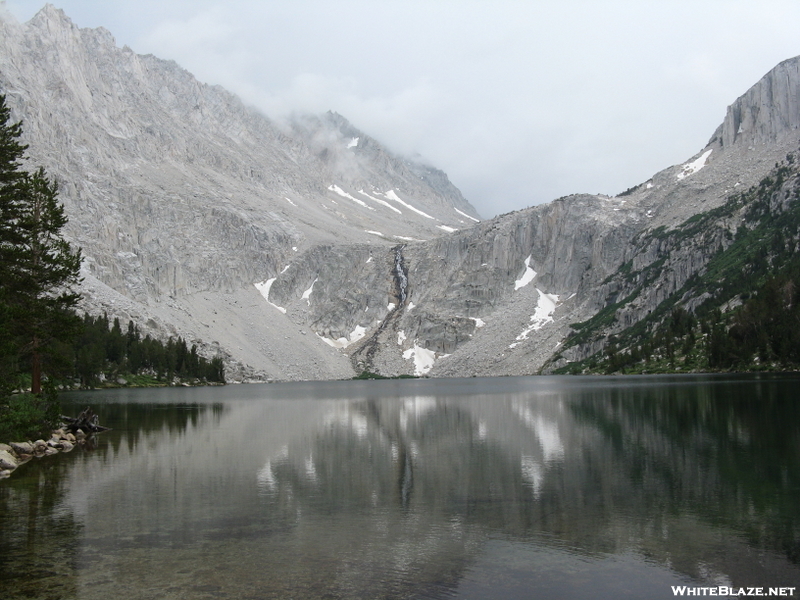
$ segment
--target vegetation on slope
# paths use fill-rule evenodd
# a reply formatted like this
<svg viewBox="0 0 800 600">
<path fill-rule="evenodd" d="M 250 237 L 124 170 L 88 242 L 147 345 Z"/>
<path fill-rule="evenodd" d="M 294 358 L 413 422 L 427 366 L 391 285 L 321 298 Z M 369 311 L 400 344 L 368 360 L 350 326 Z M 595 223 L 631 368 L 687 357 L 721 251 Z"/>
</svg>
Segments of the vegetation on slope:
<svg viewBox="0 0 800 600">
<path fill-rule="evenodd" d="M 648 232 L 637 242 L 640 249 L 656 244 L 663 249 L 656 261 L 636 271 L 629 261 L 610 279 L 619 283 L 622 299 L 610 302 L 590 320 L 573 325 L 574 332 L 564 347 L 569 348 L 604 339 L 603 349 L 582 360 L 562 366 L 556 373 L 615 372 L 639 372 L 783 370 L 800 368 L 800 173 L 794 155 L 789 154 L 785 163 L 778 165 L 757 185 L 742 193 L 732 196 L 719 208 L 696 215 L 671 231 L 660 228 Z M 691 275 L 680 288 L 666 298 L 641 320 L 626 329 L 616 325 L 619 313 L 650 286 L 659 285 L 665 267 L 673 256 L 689 247 L 710 253 L 705 266 Z"/>
</svg>

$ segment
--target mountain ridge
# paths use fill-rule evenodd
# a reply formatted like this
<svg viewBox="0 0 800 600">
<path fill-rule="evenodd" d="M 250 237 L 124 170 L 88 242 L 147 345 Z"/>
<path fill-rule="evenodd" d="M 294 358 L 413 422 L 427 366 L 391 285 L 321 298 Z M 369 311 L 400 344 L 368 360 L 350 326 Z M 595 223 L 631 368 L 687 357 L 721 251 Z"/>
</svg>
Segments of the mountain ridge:
<svg viewBox="0 0 800 600">
<path fill-rule="evenodd" d="M 623 265 L 657 263 L 666 250 L 658 245 L 641 249 L 635 242 L 649 231 L 673 229 L 689 219 L 723 205 L 730 194 L 755 184 L 798 143 L 800 58 L 785 60 L 734 102 L 708 144 L 683 164 L 670 166 L 619 196 L 577 194 L 483 221 L 441 170 L 394 155 L 339 114 L 299 115 L 284 123 L 270 121 L 218 86 L 203 85 L 175 63 L 117 48 L 109 31 L 78 29 L 63 12 L 49 5 L 25 25 L 0 21 L 0 88 L 23 123 L 31 157 L 62 182 L 62 198 L 71 220 L 66 233 L 84 249 L 84 309 L 134 320 L 154 335 L 181 335 L 209 355 L 225 355 L 229 380 L 320 379 L 349 377 L 363 370 L 389 375 L 409 374 L 439 376 L 532 374 L 546 366 L 573 332 L 570 327 L 618 304 L 621 288 L 614 278 Z M 680 282 L 705 264 L 684 255 L 681 277 L 653 281 L 636 314 L 654 310 Z M 611 331 L 591 342 L 600 348 Z"/>
</svg>

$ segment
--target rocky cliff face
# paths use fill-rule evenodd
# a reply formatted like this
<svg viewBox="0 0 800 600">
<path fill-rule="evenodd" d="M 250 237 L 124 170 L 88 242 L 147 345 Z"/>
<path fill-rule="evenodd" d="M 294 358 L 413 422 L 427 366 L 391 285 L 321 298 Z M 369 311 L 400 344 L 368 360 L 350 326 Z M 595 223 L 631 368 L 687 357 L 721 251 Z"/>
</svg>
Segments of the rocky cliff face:
<svg viewBox="0 0 800 600">
<path fill-rule="evenodd" d="M 728 108 L 724 121 L 711 140 L 717 140 L 724 149 L 736 144 L 750 146 L 774 144 L 800 128 L 800 99 L 797 86 L 800 79 L 800 56 L 781 62 Z"/>
<path fill-rule="evenodd" d="M 245 295 L 269 308 L 253 285 L 273 278 L 297 256 L 319 256 L 317 249 L 344 242 L 385 248 L 405 239 L 430 239 L 478 221 L 477 213 L 441 171 L 396 156 L 335 113 L 278 124 L 249 108 L 223 89 L 202 84 L 176 64 L 117 47 L 109 31 L 77 28 L 62 12 L 48 5 L 25 25 L 7 19 L 0 22 L 0 91 L 6 95 L 15 117 L 22 120 L 32 162 L 43 165 L 61 184 L 61 196 L 70 219 L 66 234 L 84 250 L 88 309 L 139 318 L 157 325 L 163 334 L 174 329 L 209 345 L 214 341 L 268 377 L 287 377 L 284 366 L 270 368 L 263 351 L 247 351 L 243 341 L 246 337 L 273 338 L 259 316 L 245 319 L 233 313 L 224 331 L 211 319 L 203 325 L 197 316 L 206 295 Z M 302 364 L 291 377 L 337 377 L 351 373 L 347 357 L 337 355 L 331 372 L 301 374 Z M 288 321 L 283 326 L 302 336 Z"/>
<path fill-rule="evenodd" d="M 85 253 L 85 309 L 136 320 L 151 334 L 178 333 L 202 346 L 208 354 L 223 353 L 232 379 L 315 379 L 348 377 L 364 369 L 388 375 L 511 375 L 535 373 L 557 352 L 576 324 L 619 302 L 629 290 L 619 268 L 639 270 L 663 260 L 665 249 L 653 231 L 667 231 L 695 215 L 722 205 L 730 194 L 755 183 L 798 142 L 800 79 L 798 58 L 783 62 L 734 103 L 708 145 L 685 163 L 667 168 L 620 196 L 575 195 L 483 222 L 442 171 L 398 157 L 335 112 L 277 123 L 252 110 L 221 88 L 201 84 L 175 64 L 117 47 L 108 31 L 77 29 L 62 12 L 48 5 L 27 24 L 0 21 L 0 89 L 23 123 L 32 159 L 62 182 L 62 197 L 70 219 L 68 234 Z M 696 245 L 670 251 L 669 263 L 655 275 L 636 301 L 618 315 L 623 322 L 636 322 L 707 263 L 705 245 Z"/>
</svg>

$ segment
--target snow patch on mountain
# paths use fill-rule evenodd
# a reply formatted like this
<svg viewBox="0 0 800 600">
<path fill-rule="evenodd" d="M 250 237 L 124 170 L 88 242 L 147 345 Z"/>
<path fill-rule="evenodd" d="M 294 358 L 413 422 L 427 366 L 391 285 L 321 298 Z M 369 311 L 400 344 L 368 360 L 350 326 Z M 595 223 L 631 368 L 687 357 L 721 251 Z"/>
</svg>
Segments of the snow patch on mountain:
<svg viewBox="0 0 800 600">
<path fill-rule="evenodd" d="M 426 374 L 433 368 L 436 358 L 435 352 L 425 348 L 421 347 L 415 342 L 413 347 L 403 352 L 403 358 L 407 360 L 413 360 L 414 366 L 414 374 L 417 376 L 421 376 Z"/>
<path fill-rule="evenodd" d="M 520 278 L 515 281 L 515 291 L 527 285 L 537 276 L 537 272 L 530 267 L 530 263 L 532 259 L 532 255 L 529 255 L 524 262 L 526 270 Z"/>
<path fill-rule="evenodd" d="M 456 208 L 454 208 L 455 211 L 464 217 L 469 219 L 477 223 L 481 221 L 480 220 L 467 214 Z"/>
<path fill-rule="evenodd" d="M 354 330 L 346 337 L 341 337 L 335 340 L 323 336 L 317 333 L 316 335 L 324 342 L 334 348 L 339 349 L 343 349 L 363 338 L 365 336 L 367 329 L 362 326 L 356 326 Z"/>
<path fill-rule="evenodd" d="M 380 204 L 386 207 L 399 214 L 403 214 L 400 210 L 393 206 L 389 203 L 385 201 L 368 194 L 362 190 L 358 190 L 358 194 L 359 193 Z"/>
<path fill-rule="evenodd" d="M 310 306 L 310 297 L 313 291 L 314 284 L 318 281 L 318 278 L 314 278 L 316 279 L 311 283 L 310 287 L 306 289 L 303 293 L 301 297 L 301 299 L 306 300 L 308 305 Z"/>
<path fill-rule="evenodd" d="M 328 187 L 328 190 L 332 191 L 340 196 L 351 200 L 355 202 L 361 206 L 366 208 L 370 210 L 375 210 L 374 208 L 368 205 L 360 199 L 356 198 L 348 193 L 338 186 L 333 184 Z"/>
<path fill-rule="evenodd" d="M 516 338 L 516 342 L 509 345 L 509 348 L 515 348 L 519 342 L 526 340 L 531 332 L 540 330 L 546 324 L 554 321 L 552 316 L 556 309 L 559 298 L 559 296 L 554 294 L 546 294 L 536 287 L 536 289 L 539 295 L 537 307 L 533 315 L 530 317 L 531 325 L 520 333 Z"/>
<path fill-rule="evenodd" d="M 712 153 L 712 149 L 709 149 L 694 161 L 682 165 L 681 170 L 677 175 L 677 179 L 681 180 L 697 172 L 705 166 L 707 160 Z"/>
<path fill-rule="evenodd" d="M 394 190 L 388 190 L 384 195 L 388 198 L 397 202 L 409 209 L 429 219 L 436 220 L 435 218 L 428 214 L 420 210 L 408 203 L 404 201 L 398 197 Z"/>
<path fill-rule="evenodd" d="M 253 284 L 268 303 L 275 308 L 285 314 L 286 313 L 286 309 L 277 305 L 273 303 L 269 300 L 269 294 L 271 286 L 275 282 L 277 278 L 270 278 L 263 282 Z"/>
</svg>

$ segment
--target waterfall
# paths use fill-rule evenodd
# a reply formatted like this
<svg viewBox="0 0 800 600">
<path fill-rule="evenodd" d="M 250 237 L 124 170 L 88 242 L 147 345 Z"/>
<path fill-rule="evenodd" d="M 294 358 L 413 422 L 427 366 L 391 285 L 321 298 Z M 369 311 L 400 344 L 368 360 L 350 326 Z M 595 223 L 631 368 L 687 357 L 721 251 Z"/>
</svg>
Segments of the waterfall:
<svg viewBox="0 0 800 600">
<path fill-rule="evenodd" d="M 395 265 L 394 272 L 399 294 L 399 306 L 403 306 L 406 300 L 407 294 L 408 279 L 404 267 L 404 258 L 402 252 L 405 246 L 406 245 L 403 245 L 395 247 Z"/>
</svg>

